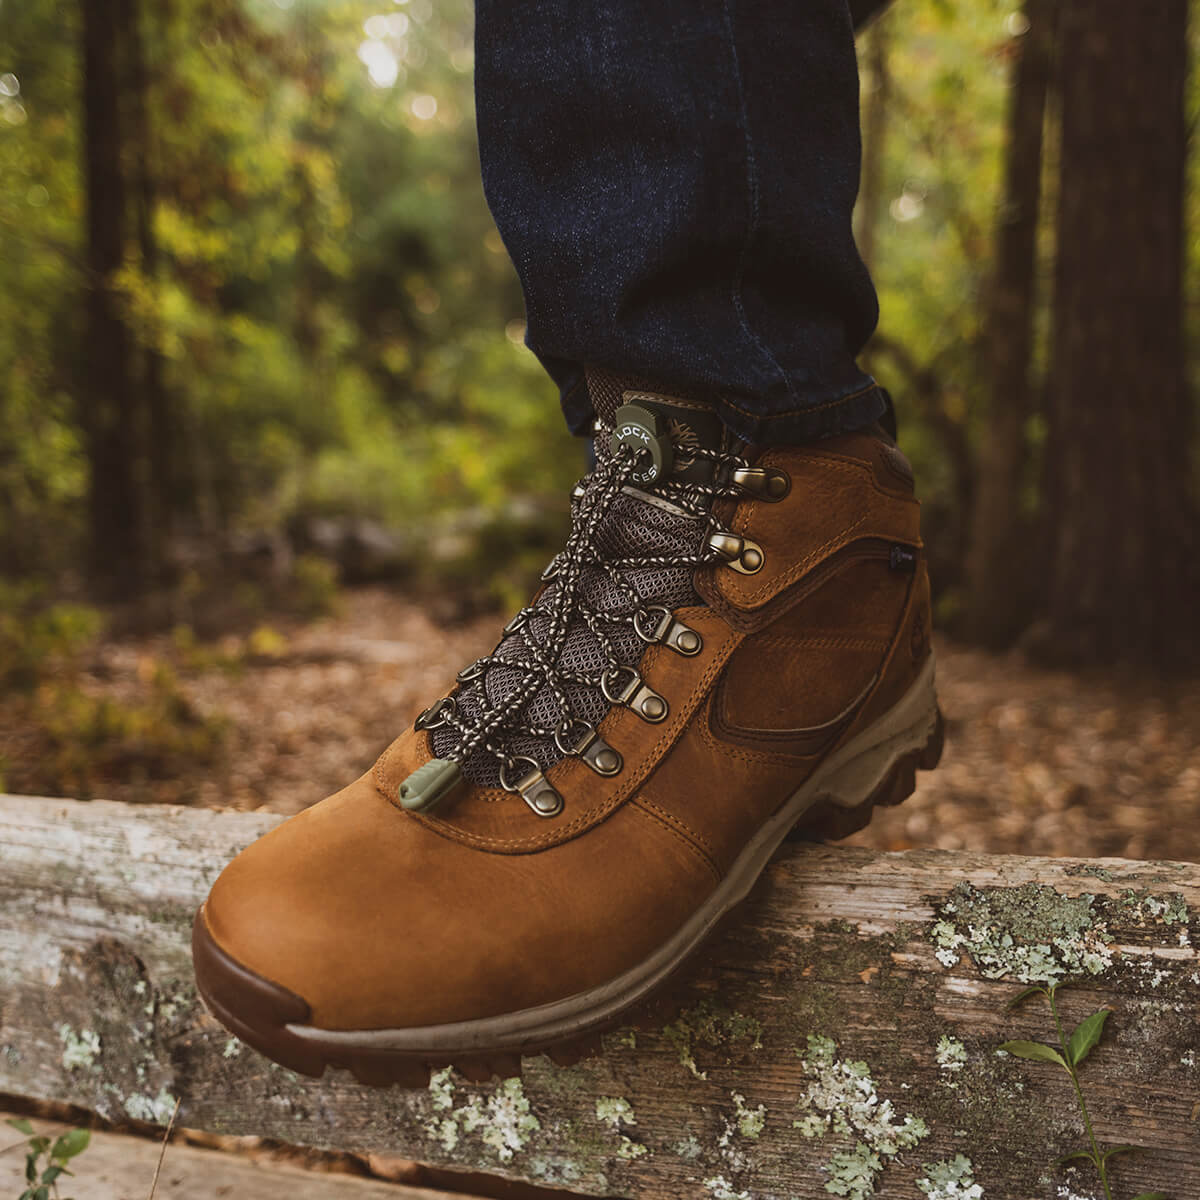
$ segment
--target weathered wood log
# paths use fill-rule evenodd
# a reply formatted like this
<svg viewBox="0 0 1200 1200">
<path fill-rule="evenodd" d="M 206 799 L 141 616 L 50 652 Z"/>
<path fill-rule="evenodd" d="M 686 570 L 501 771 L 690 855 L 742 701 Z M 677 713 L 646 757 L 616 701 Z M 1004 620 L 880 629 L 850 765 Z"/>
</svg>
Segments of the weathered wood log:
<svg viewBox="0 0 1200 1200">
<path fill-rule="evenodd" d="M 154 1200 L 198 1200 L 202 1197 L 228 1197 L 232 1200 L 471 1200 L 470 1196 L 339 1174 L 318 1173 L 293 1166 L 171 1142 L 164 1152 Z M 85 1200 L 140 1200 L 149 1195 L 162 1147 L 156 1140 L 113 1133 L 93 1133 L 87 1150 L 70 1164 L 76 1177 L 68 1189 Z M 0 1156 L 0 1195 L 9 1200 L 25 1190 L 24 1156 L 13 1149 Z M 56 1137 L 73 1126 L 37 1119 L 33 1123 L 37 1134 Z M 1 1122 L 10 1115 L 0 1111 L 0 1148 L 12 1146 L 19 1136 Z"/>
<path fill-rule="evenodd" d="M 227 1035 L 198 1003 L 192 985 L 187 937 L 193 912 L 226 860 L 279 819 L 268 815 L 8 797 L 0 805 L 0 1092 L 82 1104 L 109 1120 L 163 1123 L 180 1096 L 179 1124 L 217 1132 L 261 1134 L 311 1146 L 397 1153 L 422 1162 L 498 1174 L 595 1196 L 753 1198 L 838 1196 L 1017 1198 L 1100 1195 L 1091 1165 L 1051 1166 L 1052 1160 L 1087 1143 L 1075 1096 L 1063 1068 L 996 1052 L 1006 1038 L 1055 1039 L 1053 1021 L 1041 995 L 1004 1008 L 1028 981 L 1080 977 L 1057 994 L 1067 1028 L 1104 1005 L 1114 1010 L 1080 1077 L 1098 1139 L 1141 1148 L 1110 1160 L 1116 1196 L 1158 1187 L 1177 1200 L 1200 1196 L 1200 864 L 994 857 L 925 850 L 890 853 L 797 843 L 780 853 L 740 915 L 714 942 L 684 996 L 684 1013 L 661 1028 L 608 1035 L 601 1056 L 566 1069 L 527 1058 L 524 1078 L 477 1086 L 441 1072 L 426 1091 L 371 1091 L 337 1072 L 312 1082 L 275 1067 Z"/>
</svg>

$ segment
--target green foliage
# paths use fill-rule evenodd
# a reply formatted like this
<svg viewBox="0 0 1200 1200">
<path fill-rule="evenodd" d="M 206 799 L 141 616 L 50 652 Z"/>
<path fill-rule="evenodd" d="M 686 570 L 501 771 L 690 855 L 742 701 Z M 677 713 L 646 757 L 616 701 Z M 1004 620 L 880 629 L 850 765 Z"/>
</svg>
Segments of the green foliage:
<svg viewBox="0 0 1200 1200">
<path fill-rule="evenodd" d="M 40 685 L 33 700 L 32 714 L 44 746 L 39 766 L 42 789 L 50 794 L 94 795 L 105 778 L 142 779 L 168 777 L 188 767 L 205 767 L 220 761 L 228 726 L 223 717 L 199 713 L 181 688 L 176 674 L 167 663 L 154 661 L 147 664 L 142 698 L 121 702 L 104 695 L 95 695 L 77 681 L 53 679 Z"/>
<path fill-rule="evenodd" d="M 207 539 L 237 528 L 277 527 L 301 513 L 368 515 L 404 527 L 436 511 L 496 504 L 514 491 L 562 491 L 570 479 L 549 383 L 508 335 L 520 325 L 520 290 L 484 203 L 474 140 L 470 0 L 413 0 L 401 9 L 375 0 L 186 0 L 168 7 L 141 4 L 149 138 L 130 149 L 129 187 L 144 174 L 152 188 L 151 259 L 131 217 L 125 268 L 115 281 L 144 373 L 152 355 L 159 361 L 174 424 L 169 445 L 174 526 Z M 12 573 L 62 573 L 84 555 L 85 429 L 79 408 L 84 200 L 80 167 L 82 98 L 76 9 L 32 0 L 6 12 L 0 33 L 0 355 L 0 418 L 9 436 L 0 452 L 0 559 Z"/>
<path fill-rule="evenodd" d="M 553 388 L 519 341 L 522 305 L 517 280 L 483 202 L 474 137 L 470 2 L 351 0 L 182 0 L 169 6 L 140 5 L 150 134 L 128 165 L 131 182 L 144 170 L 153 188 L 153 260 L 133 232 L 118 288 L 142 357 L 158 355 L 174 421 L 171 444 L 173 524 L 209 540 L 237 528 L 279 527 L 305 515 L 370 517 L 395 528 L 422 531 L 439 515 L 486 510 L 497 524 L 512 496 L 559 502 L 583 463 L 556 419 Z M 887 15 L 892 93 L 876 269 L 886 338 L 904 346 L 913 366 L 938 378 L 935 417 L 898 365 L 880 354 L 875 369 L 897 389 L 907 447 L 920 470 L 928 507 L 959 525 L 956 467 L 945 446 L 945 428 L 971 425 L 979 391 L 975 347 L 990 256 L 1014 0 L 907 0 Z M 47 0 L 26 0 L 0 26 L 0 75 L 11 72 L 17 89 L 0 118 L 0 419 L 13 436 L 0 457 L 0 561 L 25 574 L 67 569 L 83 556 L 85 465 L 79 397 L 82 276 L 81 96 L 76 15 Z M 475 574 L 511 565 L 494 555 L 474 561 Z M 460 560 L 450 557 L 444 578 L 454 581 Z"/>
<path fill-rule="evenodd" d="M 0 688 L 9 692 L 0 726 L 20 727 L 37 745 L 21 757 L 36 763 L 35 776 L 21 779 L 22 786 L 54 794 L 91 795 L 107 779 L 153 778 L 173 773 L 188 765 L 210 765 L 220 760 L 227 731 L 223 717 L 198 713 L 183 691 L 172 667 L 166 662 L 147 658 L 140 666 L 140 695 L 127 700 L 96 694 L 88 685 L 84 665 L 103 625 L 98 611 L 77 605 L 44 603 L 41 587 L 27 584 L 0 584 Z"/>
<path fill-rule="evenodd" d="M 7 1120 L 7 1124 L 26 1137 L 25 1181 L 28 1185 L 17 1200 L 60 1200 L 59 1179 L 63 1176 L 74 1176 L 66 1164 L 85 1151 L 90 1143 L 90 1131 L 80 1128 L 72 1129 L 56 1138 L 36 1134 L 31 1123 L 24 1118 Z"/>
<path fill-rule="evenodd" d="M 133 195 L 146 183 L 151 211 L 143 232 L 132 200 L 125 265 L 114 284 L 136 344 L 138 386 L 158 364 L 170 411 L 168 496 L 162 506 L 177 537 L 212 544 L 237 530 L 279 528 L 309 516 L 366 517 L 422 536 L 436 516 L 485 510 L 499 523 L 512 496 L 559 503 L 583 459 L 562 432 L 549 382 L 520 342 L 522 305 L 518 281 L 484 204 L 474 137 L 470 0 L 180 0 L 167 6 L 141 1 L 138 24 L 145 56 L 147 135 L 129 142 L 126 178 Z M 896 394 L 906 448 L 921 479 L 940 615 L 951 621 L 961 610 L 960 576 L 973 465 L 986 432 L 980 347 L 997 220 L 1009 72 L 1020 34 L 1019 0 L 905 0 L 883 15 L 890 85 L 872 268 L 881 300 L 880 338 L 867 350 L 867 364 Z M 7 0 L 0 28 L 0 416 L 0 572 L 70 579 L 86 556 L 85 263 L 80 35 L 77 5 Z M 1021 508 L 1032 513 L 1040 503 L 1035 462 Z M 509 559 L 477 557 L 473 570 L 496 573 Z M 1039 366 L 1045 361 L 1045 310 L 1037 314 Z M 1046 431 L 1038 416 L 1031 423 L 1034 458 Z M 134 120 L 135 86 L 126 79 L 127 125 Z M 1043 236 L 1041 271 L 1048 275 L 1053 240 Z M 456 581 L 460 560 L 450 557 L 444 579 Z M 504 579 L 491 592 L 516 592 Z"/>
<path fill-rule="evenodd" d="M 1048 985 L 1027 987 L 1009 1001 L 1006 1007 L 1013 1008 L 1035 993 L 1046 997 L 1059 1037 L 1059 1048 L 1026 1040 L 1012 1040 L 1002 1043 L 998 1049 L 1025 1060 L 1054 1063 L 1062 1067 L 1071 1079 L 1089 1140 L 1089 1147 L 1072 1151 L 1055 1160 L 1054 1165 L 1061 1166 L 1079 1160 L 1091 1162 L 1096 1167 L 1107 1200 L 1114 1200 L 1107 1172 L 1107 1164 L 1115 1156 L 1135 1151 L 1139 1147 L 1123 1144 L 1101 1149 L 1095 1137 L 1077 1070 L 1100 1040 L 1110 1009 L 1101 1009 L 1088 1016 L 1077 1025 L 1068 1038 L 1065 1034 L 1056 1000 L 1057 994 L 1068 983 L 1057 981 Z M 1142 1192 L 1132 1200 L 1169 1200 L 1162 1192 Z"/>
<path fill-rule="evenodd" d="M 103 616 L 93 608 L 66 603 L 48 604 L 44 601 L 44 588 L 32 582 L 6 582 L 0 579 L 0 689 L 12 688 L 29 691 L 52 669 L 73 667 L 81 654 L 92 642 L 101 629 Z"/>
</svg>

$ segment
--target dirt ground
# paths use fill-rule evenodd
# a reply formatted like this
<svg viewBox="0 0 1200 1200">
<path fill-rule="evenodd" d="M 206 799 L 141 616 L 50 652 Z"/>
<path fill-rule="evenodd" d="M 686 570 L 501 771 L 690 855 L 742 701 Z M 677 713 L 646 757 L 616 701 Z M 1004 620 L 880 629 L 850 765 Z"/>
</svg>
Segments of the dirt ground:
<svg viewBox="0 0 1200 1200">
<path fill-rule="evenodd" d="M 919 776 L 918 792 L 896 810 L 878 810 L 873 824 L 847 841 L 887 849 L 927 846 L 1007 853 L 1200 860 L 1200 681 L 1167 685 L 1153 679 L 1055 672 L 1030 666 L 1019 655 L 993 656 L 940 639 L 937 646 L 939 690 L 948 725 L 947 749 L 939 770 Z M 224 715 L 229 724 L 227 761 L 221 767 L 148 782 L 103 784 L 103 794 L 115 799 L 190 803 L 294 813 L 355 778 L 417 713 L 448 687 L 456 670 L 493 646 L 503 619 L 489 617 L 449 628 L 435 623 L 410 599 L 381 587 L 345 592 L 336 615 L 307 625 L 280 623 L 276 657 L 258 656 L 238 670 L 188 668 L 165 637 L 125 641 L 104 646 L 86 686 L 128 700 L 145 684 L 147 661 L 172 660 L 185 696 L 200 712 Z M 21 736 L 0 733 L 11 791 L 22 790 Z"/>
</svg>

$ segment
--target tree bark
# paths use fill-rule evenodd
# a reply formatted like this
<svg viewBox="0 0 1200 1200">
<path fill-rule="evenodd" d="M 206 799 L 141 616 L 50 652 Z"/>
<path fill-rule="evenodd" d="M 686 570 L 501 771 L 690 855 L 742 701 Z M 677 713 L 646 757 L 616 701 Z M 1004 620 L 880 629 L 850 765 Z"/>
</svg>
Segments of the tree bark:
<svg viewBox="0 0 1200 1200">
<path fill-rule="evenodd" d="M 71 1103 L 115 1122 L 166 1123 L 179 1098 L 178 1126 L 366 1153 L 381 1152 L 460 1171 L 479 1171 L 581 1195 L 662 1200 L 853 1196 L 898 1200 L 984 1196 L 984 1200 L 1061 1196 L 1045 1179 L 1073 1180 L 1046 1165 L 1082 1144 L 1077 1098 L 1062 1068 L 995 1053 L 1008 1038 L 1059 1041 L 1043 997 L 1006 1008 L 1030 982 L 1073 978 L 1058 998 L 1068 1029 L 1097 1009 L 1112 1008 L 1100 1045 L 1080 1070 L 1092 1123 L 1101 1144 L 1133 1143 L 1142 1149 L 1108 1163 L 1117 1198 L 1158 1187 L 1177 1200 L 1200 1195 L 1195 1109 L 1200 981 L 1200 865 L 1184 862 L 994 856 L 925 849 L 883 853 L 858 847 L 786 842 L 746 902 L 713 939 L 660 1013 L 631 1014 L 632 1027 L 604 1035 L 601 1055 L 564 1069 L 542 1056 L 524 1058 L 522 1082 L 472 1084 L 448 1070 L 429 1088 L 366 1088 L 338 1069 L 315 1081 L 275 1068 L 220 1027 L 195 994 L 188 936 L 196 910 L 231 854 L 280 823 L 275 814 L 0 795 L 0 1093 Z M 959 1171 L 939 1188 L 928 1178 L 963 1157 L 979 1187 Z M 910 1115 L 920 1131 L 905 1150 L 894 1135 Z"/>
<path fill-rule="evenodd" d="M 1189 482 L 1190 415 L 1185 383 L 1182 326 L 1183 200 L 1185 156 L 1186 0 L 1160 0 L 1152 19 L 1119 0 L 1060 0 L 1061 156 L 1051 380 L 1053 442 L 1050 448 L 1055 500 L 1050 518 L 1056 542 L 1046 607 L 1048 619 L 1035 647 L 1047 656 L 1066 662 L 1136 661 L 1171 667 L 1195 655 L 1193 513 Z"/>
<path fill-rule="evenodd" d="M 990 400 L 984 439 L 978 455 L 976 500 L 972 514 L 968 575 L 969 597 L 966 627 L 970 638 L 998 647 L 1012 640 L 1030 617 L 1030 579 L 1019 572 L 1030 564 L 1021 553 L 1023 523 L 1019 503 L 1027 473 L 1026 425 L 1033 409 L 1031 365 L 1037 269 L 1036 248 L 1041 192 L 1044 117 L 1054 58 L 1055 0 L 1025 0 L 1022 13 L 1027 23 L 1014 67 L 1008 114 L 1004 190 L 997 221 L 995 263 L 986 318 L 983 367 Z"/>
<path fill-rule="evenodd" d="M 157 578 L 162 575 L 174 514 L 174 436 L 172 402 L 166 383 L 164 358 L 159 348 L 158 320 L 141 349 L 141 386 L 145 407 L 146 422 L 143 451 L 147 466 L 146 485 L 150 501 L 146 511 L 147 567 Z M 132 134 L 132 172 L 135 183 L 136 236 L 142 274 L 156 295 L 159 283 L 160 255 L 153 222 L 157 200 L 153 155 L 154 132 L 151 120 L 150 78 L 147 66 L 142 23 L 147 14 L 139 0 L 120 0 L 129 34 L 127 84 L 129 122 Z M 154 10 L 161 13 L 161 0 Z"/>
<path fill-rule="evenodd" d="M 98 591 L 115 599 L 136 594 L 144 572 L 137 474 L 137 400 L 132 362 L 132 343 L 113 280 L 124 262 L 127 218 L 127 190 L 122 161 L 121 80 L 121 49 L 126 31 L 120 8 L 115 14 L 105 0 L 81 0 L 83 23 L 83 112 L 87 237 L 87 369 L 82 385 L 83 423 L 86 432 L 89 472 L 88 496 L 91 576 Z"/>
</svg>

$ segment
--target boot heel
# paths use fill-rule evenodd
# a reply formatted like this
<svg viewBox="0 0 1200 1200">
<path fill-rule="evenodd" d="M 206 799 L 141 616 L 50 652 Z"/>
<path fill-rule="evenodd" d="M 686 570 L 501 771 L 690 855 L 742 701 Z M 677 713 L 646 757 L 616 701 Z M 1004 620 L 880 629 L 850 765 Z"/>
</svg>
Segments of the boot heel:
<svg viewBox="0 0 1200 1200">
<path fill-rule="evenodd" d="M 868 797 L 856 805 L 848 807 L 826 798 L 820 800 L 806 811 L 789 832 L 786 840 L 828 841 L 841 839 L 867 826 L 872 818 L 874 808 L 880 805 L 893 806 L 905 801 L 916 789 L 916 770 L 933 770 L 940 760 L 944 745 L 944 720 L 939 708 L 933 729 L 924 745 L 899 757 L 884 779 Z"/>
</svg>

